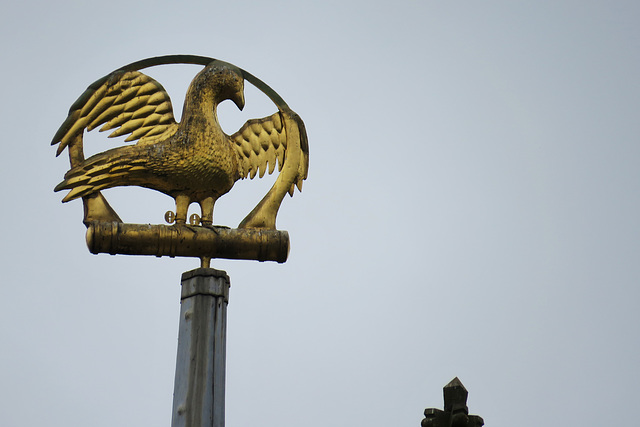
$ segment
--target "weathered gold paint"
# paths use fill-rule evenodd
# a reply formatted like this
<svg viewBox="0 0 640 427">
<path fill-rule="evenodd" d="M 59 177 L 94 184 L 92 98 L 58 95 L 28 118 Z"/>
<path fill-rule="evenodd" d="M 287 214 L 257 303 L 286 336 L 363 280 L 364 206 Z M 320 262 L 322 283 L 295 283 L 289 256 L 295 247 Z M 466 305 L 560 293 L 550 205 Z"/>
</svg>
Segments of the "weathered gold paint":
<svg viewBox="0 0 640 427">
<path fill-rule="evenodd" d="M 68 148 L 71 167 L 55 190 L 70 190 L 62 202 L 83 198 L 84 220 L 93 239 L 97 230 L 107 230 L 98 223 L 125 225 L 100 191 L 112 187 L 135 185 L 160 191 L 175 199 L 176 211 L 167 213 L 164 218 L 176 224 L 174 231 L 186 226 L 189 205 L 195 201 L 201 208 L 201 215 L 192 215 L 189 222 L 212 231 L 214 205 L 217 199 L 232 189 L 236 180 L 271 174 L 277 167 L 280 172 L 271 189 L 238 226 L 242 229 L 275 230 L 277 213 L 285 194 L 293 195 L 296 185 L 300 191 L 308 170 L 308 145 L 304 123 L 270 87 L 249 73 L 230 64 L 211 58 L 192 56 L 166 56 L 140 61 L 121 68 L 93 83 L 70 108 L 69 115 L 53 138 L 52 145 L 58 144 L 57 154 Z M 219 126 L 216 110 L 220 102 L 230 98 L 241 110 L 244 105 L 244 85 L 245 79 L 264 92 L 278 107 L 278 112 L 268 117 L 250 120 L 233 135 L 226 135 Z M 204 64 L 204 69 L 194 78 L 188 90 L 180 123 L 175 121 L 171 101 L 163 86 L 138 70 L 148 67 L 172 63 Z M 102 152 L 85 159 L 83 147 L 83 133 L 101 126 L 100 131 L 113 130 L 109 137 L 128 135 L 125 141 L 137 141 L 136 145 L 127 145 Z M 146 254 L 150 249 L 144 233 L 127 229 L 127 254 Z M 235 245 L 232 240 L 237 239 L 237 251 L 253 257 L 245 247 L 255 241 L 241 233 L 234 233 L 224 244 L 230 247 Z M 219 256 L 209 249 L 201 254 L 197 245 L 184 256 L 198 256 L 207 266 L 209 258 Z"/>
<path fill-rule="evenodd" d="M 287 231 L 256 229 L 231 229 L 223 227 L 208 227 L 181 225 L 170 225 L 128 224 L 117 222 L 100 222 L 96 221 L 88 224 L 86 240 L 90 252 L 96 254 L 100 253 L 159 256 L 240 259 L 249 259 L 261 261 L 275 261 L 281 263 L 286 261 L 289 251 L 289 237 Z"/>
</svg>

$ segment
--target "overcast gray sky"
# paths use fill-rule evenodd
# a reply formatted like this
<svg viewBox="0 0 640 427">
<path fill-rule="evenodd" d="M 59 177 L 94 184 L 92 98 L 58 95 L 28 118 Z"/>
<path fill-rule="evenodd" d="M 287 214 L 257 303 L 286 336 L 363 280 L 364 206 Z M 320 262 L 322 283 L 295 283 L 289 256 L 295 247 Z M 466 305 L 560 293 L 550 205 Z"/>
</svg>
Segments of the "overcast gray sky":
<svg viewBox="0 0 640 427">
<path fill-rule="evenodd" d="M 1 5 L 3 154 L 0 158 L 5 223 L 1 257 L 4 275 L 0 308 L 0 426 L 170 425 L 177 336 L 180 274 L 198 266 L 198 260 L 91 255 L 85 247 L 81 202 L 61 204 L 62 195 L 52 191 L 69 167 L 66 156 L 57 157 L 49 142 L 71 105 L 90 83 L 126 63 L 157 55 L 187 53 L 221 58 L 251 72 L 272 86 L 305 121 L 310 143 L 310 171 L 303 192 L 284 200 L 277 226 L 290 232 L 292 248 L 287 264 L 215 260 L 214 267 L 226 270 L 232 281 L 228 328 L 227 426 L 418 427 L 425 407 L 442 407 L 442 387 L 457 375 L 470 392 L 468 406 L 491 426 L 587 425 L 634 425 L 640 392 L 639 190 L 640 4 L 635 1 L 328 1 L 320 2 L 120 1 L 24 1 Z M 173 199 L 147 190 L 127 188 L 104 193 L 127 223 L 161 223 Z M 236 226 L 270 184 L 244 180 L 216 206 L 215 223 Z M 231 134 L 248 118 L 271 114 L 276 108 L 251 88 L 247 88 L 247 109 L 240 114 L 231 103 L 220 108 L 223 127 Z M 169 89 L 178 116 L 187 85 L 200 68 L 176 65 L 147 71 Z M 88 136 L 87 149 L 97 152 L 111 146 L 104 135 Z"/>
</svg>

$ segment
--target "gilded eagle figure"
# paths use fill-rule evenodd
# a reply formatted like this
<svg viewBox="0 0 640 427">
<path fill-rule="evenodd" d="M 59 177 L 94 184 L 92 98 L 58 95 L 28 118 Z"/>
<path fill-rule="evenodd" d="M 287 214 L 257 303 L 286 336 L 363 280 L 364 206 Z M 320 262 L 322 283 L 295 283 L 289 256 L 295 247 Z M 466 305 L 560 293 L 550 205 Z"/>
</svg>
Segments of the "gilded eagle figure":
<svg viewBox="0 0 640 427">
<path fill-rule="evenodd" d="M 101 194 L 101 190 L 119 186 L 139 186 L 159 191 L 174 198 L 176 203 L 175 222 L 182 225 L 186 222 L 189 205 L 195 201 L 201 208 L 200 222 L 204 226 L 212 226 L 214 205 L 218 198 L 230 191 L 237 180 L 273 172 L 277 164 L 280 174 L 270 191 L 242 222 L 239 228 L 258 228 L 275 229 L 275 216 L 285 193 L 292 195 L 296 185 L 300 190 L 308 168 L 308 146 L 303 121 L 276 95 L 270 96 L 278 101 L 278 112 L 266 118 L 249 120 L 233 135 L 225 135 L 218 121 L 217 107 L 222 101 L 231 100 L 241 111 L 244 106 L 244 87 L 245 77 L 268 87 L 247 72 L 223 61 L 213 60 L 198 73 L 189 86 L 183 108 L 182 119 L 177 124 L 169 95 L 157 81 L 130 66 L 117 70 L 93 84 L 71 107 L 68 117 L 53 138 L 52 145 L 58 144 L 57 155 L 68 147 L 72 167 L 65 175 L 63 181 L 55 187 L 55 191 L 69 190 L 62 202 L 83 198 L 85 206 L 85 222 L 96 220 L 120 220 Z M 114 130 L 108 137 L 127 135 L 126 142 L 138 140 L 136 144 L 114 148 L 84 159 L 82 144 L 84 130 L 90 131 L 101 125 L 100 131 Z"/>
</svg>

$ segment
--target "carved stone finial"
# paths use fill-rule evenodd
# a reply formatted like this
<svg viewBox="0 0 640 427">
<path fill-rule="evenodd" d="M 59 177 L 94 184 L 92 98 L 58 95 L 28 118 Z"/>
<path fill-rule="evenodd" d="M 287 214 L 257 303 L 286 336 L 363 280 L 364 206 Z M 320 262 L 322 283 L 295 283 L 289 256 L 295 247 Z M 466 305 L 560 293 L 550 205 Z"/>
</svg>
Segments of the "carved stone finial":
<svg viewBox="0 0 640 427">
<path fill-rule="evenodd" d="M 466 389 L 457 377 L 443 388 L 444 400 L 444 411 L 434 408 L 427 408 L 424 412 L 425 417 L 421 423 L 421 427 L 481 427 L 485 424 L 483 420 L 480 416 L 474 415 L 469 415 L 468 408 L 466 404 L 468 393 Z"/>
</svg>

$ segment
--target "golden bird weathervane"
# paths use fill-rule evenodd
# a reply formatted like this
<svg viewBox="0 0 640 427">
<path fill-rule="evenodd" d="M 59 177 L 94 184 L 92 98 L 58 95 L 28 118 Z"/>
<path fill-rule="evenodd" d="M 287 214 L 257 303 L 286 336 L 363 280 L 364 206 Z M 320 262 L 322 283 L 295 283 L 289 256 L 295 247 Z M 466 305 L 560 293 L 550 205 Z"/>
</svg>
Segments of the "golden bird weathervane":
<svg viewBox="0 0 640 427">
<path fill-rule="evenodd" d="M 71 107 L 68 116 L 53 138 L 52 145 L 57 145 L 57 155 L 68 149 L 71 167 L 54 191 L 69 190 L 62 202 L 82 198 L 88 245 L 92 253 L 188 256 L 201 257 L 203 267 L 209 267 L 210 258 L 226 258 L 286 261 L 289 246 L 288 233 L 276 230 L 276 215 L 286 193 L 292 196 L 296 187 L 300 190 L 308 170 L 308 145 L 304 123 L 271 88 L 251 74 L 231 64 L 212 58 L 188 55 L 172 55 L 143 60 L 125 66 L 92 83 Z M 106 188 L 133 185 L 156 190 L 175 198 L 176 210 L 165 214 L 165 218 L 171 225 L 125 224 L 100 192 Z M 235 229 L 213 226 L 213 211 L 216 200 L 228 192 L 237 180 L 273 172 L 277 165 L 280 172 L 269 192 Z M 241 111 L 244 106 L 244 81 L 250 82 L 270 98 L 279 111 L 269 117 L 249 120 L 233 135 L 226 135 L 218 123 L 217 107 L 223 100 L 232 100 Z M 205 66 L 191 82 L 186 95 L 181 122 L 176 122 L 169 96 L 159 83 L 138 70 L 164 64 L 192 64 Z M 109 137 L 128 135 L 126 142 L 138 140 L 136 144 L 114 148 L 84 159 L 83 133 L 100 126 L 100 131 L 113 130 Z M 187 225 L 187 209 L 194 201 L 200 205 L 202 215 L 192 214 Z"/>
</svg>

